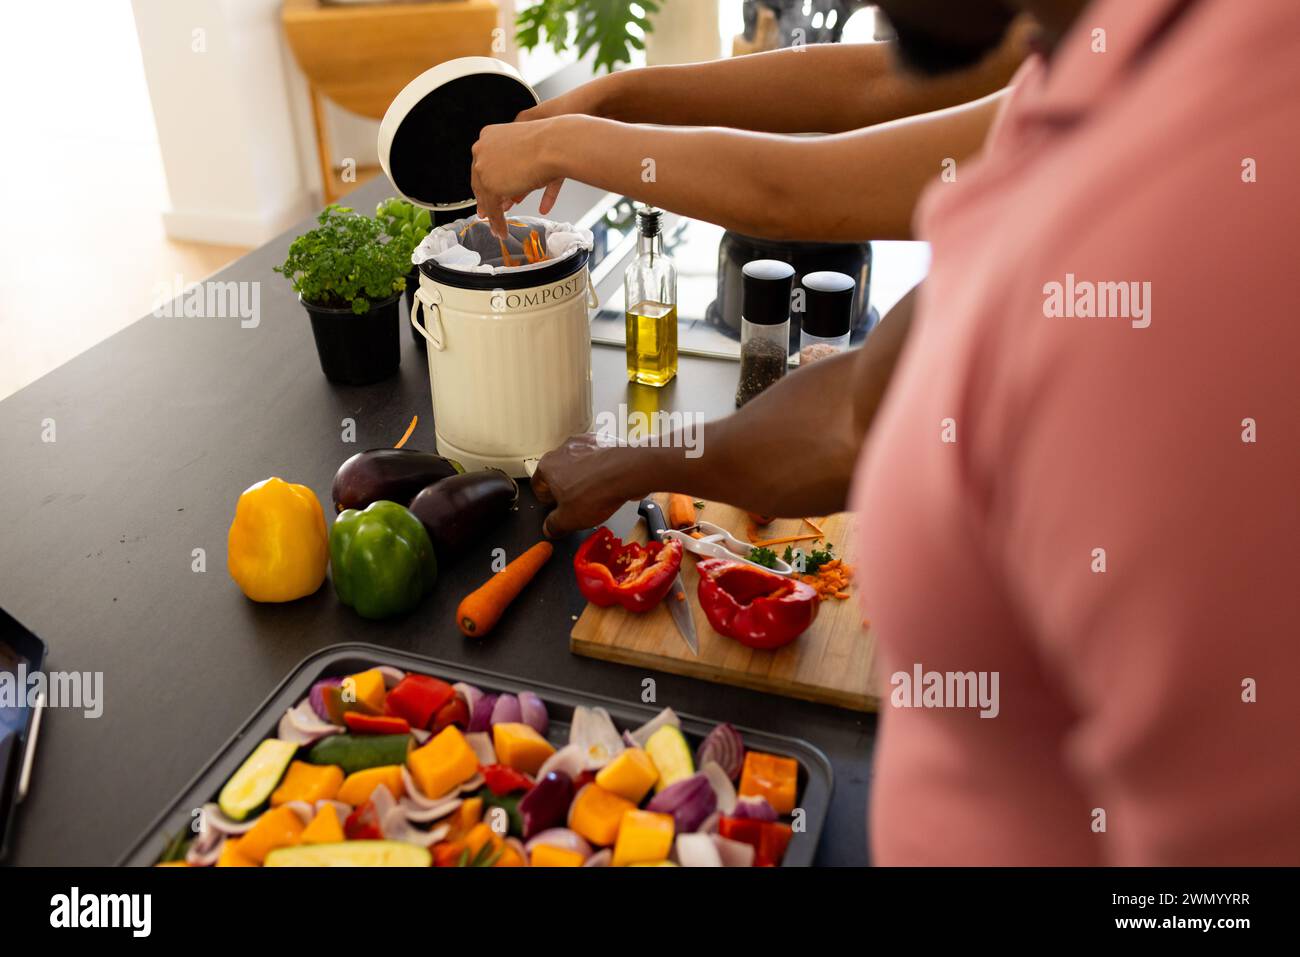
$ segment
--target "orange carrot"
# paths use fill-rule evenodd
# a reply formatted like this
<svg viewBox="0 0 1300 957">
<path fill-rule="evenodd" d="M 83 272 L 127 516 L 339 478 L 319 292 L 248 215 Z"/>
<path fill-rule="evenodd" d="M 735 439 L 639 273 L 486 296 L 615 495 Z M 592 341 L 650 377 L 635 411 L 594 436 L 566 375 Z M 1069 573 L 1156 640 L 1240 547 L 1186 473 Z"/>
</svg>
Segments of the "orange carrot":
<svg viewBox="0 0 1300 957">
<path fill-rule="evenodd" d="M 418 422 L 418 415 L 414 415 L 412 419 L 401 439 L 395 444 L 394 448 L 402 449 L 412 434 Z"/>
<path fill-rule="evenodd" d="M 483 585 L 463 599 L 457 611 L 457 622 L 464 635 L 479 638 L 491 630 L 509 605 L 553 555 L 553 545 L 544 541 L 536 544 L 515 559 Z"/>
<path fill-rule="evenodd" d="M 822 528 L 810 518 L 805 517 L 802 520 L 817 533 L 824 538 L 825 534 Z"/>
<path fill-rule="evenodd" d="M 697 524 L 696 511 L 693 499 L 689 496 L 677 493 L 673 493 L 668 496 L 667 519 L 669 528 L 681 530 Z"/>
<path fill-rule="evenodd" d="M 759 548 L 805 541 L 822 539 L 824 536 L 817 534 L 803 534 L 770 539 L 753 542 L 754 547 Z"/>
</svg>

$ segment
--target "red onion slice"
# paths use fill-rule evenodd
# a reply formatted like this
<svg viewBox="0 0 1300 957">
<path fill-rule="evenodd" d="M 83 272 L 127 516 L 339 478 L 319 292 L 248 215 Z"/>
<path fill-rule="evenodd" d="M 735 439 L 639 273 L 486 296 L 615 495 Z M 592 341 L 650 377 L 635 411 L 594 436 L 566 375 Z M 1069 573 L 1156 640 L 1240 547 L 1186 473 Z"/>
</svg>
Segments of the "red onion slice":
<svg viewBox="0 0 1300 957">
<path fill-rule="evenodd" d="M 538 770 L 537 780 L 543 779 L 548 772 L 559 771 L 567 774 L 572 778 L 577 778 L 586 768 L 587 755 L 579 745 L 571 744 L 560 749 L 547 758 Z"/>
<path fill-rule="evenodd" d="M 324 693 L 327 688 L 338 686 L 342 683 L 342 678 L 335 677 L 322 679 L 313 683 L 310 690 L 308 701 L 315 714 L 323 721 L 328 721 L 330 716 L 325 705 Z"/>
<path fill-rule="evenodd" d="M 612 851 L 606 848 L 589 856 L 582 866 L 585 867 L 607 867 L 612 865 Z"/>
<path fill-rule="evenodd" d="M 459 788 L 454 788 L 445 794 L 431 797 L 422 792 L 406 765 L 401 765 L 401 774 L 407 799 L 419 810 L 427 810 L 453 798 L 459 792 Z"/>
<path fill-rule="evenodd" d="M 545 705 L 536 693 L 525 691 L 518 695 L 522 721 L 530 726 L 540 734 L 546 736 L 549 726 L 549 716 Z"/>
<path fill-rule="evenodd" d="M 700 767 L 700 771 L 706 776 L 717 797 L 717 807 L 724 814 L 730 815 L 736 804 L 737 798 L 736 789 L 726 771 L 714 761 L 705 761 Z"/>
<path fill-rule="evenodd" d="M 290 801 L 281 806 L 291 809 L 299 818 L 304 827 L 310 823 L 315 814 L 315 808 L 311 803 L 304 801 Z"/>
<path fill-rule="evenodd" d="M 752 845 L 715 835 L 710 835 L 710 839 L 714 842 L 724 867 L 752 867 L 755 855 L 755 849 Z"/>
<path fill-rule="evenodd" d="M 501 723 L 519 723 L 522 719 L 521 708 L 519 700 L 514 694 L 501 694 L 497 699 L 491 715 L 490 722 L 491 727 Z"/>
<path fill-rule="evenodd" d="M 625 749 L 622 737 L 606 710 L 600 707 L 590 708 L 580 705 L 575 708 L 570 731 L 569 743 L 581 747 L 585 758 L 584 769 L 595 770 L 604 767 Z"/>
<path fill-rule="evenodd" d="M 422 823 L 428 823 L 445 817 L 456 811 L 464 803 L 462 798 L 450 798 L 426 807 L 417 804 L 404 796 L 397 804 L 408 821 Z"/>
<path fill-rule="evenodd" d="M 320 719 L 313 709 L 309 700 L 305 700 L 294 707 L 286 711 L 279 723 L 277 730 L 277 738 L 303 746 L 311 744 L 320 739 L 334 734 L 343 733 L 346 729 L 331 724 Z"/>
<path fill-rule="evenodd" d="M 383 677 L 386 690 L 390 690 L 406 676 L 405 672 L 395 667 L 394 666 L 376 666 Z"/>
<path fill-rule="evenodd" d="M 716 762 L 732 781 L 736 780 L 741 773 L 744 753 L 744 746 L 742 737 L 732 725 L 724 722 L 714 727 L 703 740 L 697 752 L 696 759 L 697 767 L 711 761 Z"/>
<path fill-rule="evenodd" d="M 705 834 L 694 833 L 692 834 L 678 834 L 675 843 L 675 855 L 678 863 L 685 867 L 722 867 L 723 863 L 720 852 L 710 836 Z"/>
<path fill-rule="evenodd" d="M 592 846 L 584 837 L 567 828 L 553 828 L 540 832 L 525 843 L 525 849 L 530 856 L 536 846 L 547 846 L 575 852 L 582 854 L 584 858 L 589 858 L 593 852 Z"/>
<path fill-rule="evenodd" d="M 671 708 L 665 708 L 651 720 L 629 734 L 637 747 L 644 748 L 647 741 L 659 728 L 667 724 L 680 728 L 680 720 Z"/>
<path fill-rule="evenodd" d="M 476 687 L 463 682 L 459 682 L 452 685 L 454 692 L 464 699 L 466 703 L 468 711 L 472 715 L 479 700 L 483 696 L 483 692 Z"/>
<path fill-rule="evenodd" d="M 470 710 L 470 717 L 467 731 L 472 732 L 486 732 L 491 730 L 491 720 L 497 700 L 499 696 L 494 694 L 482 694 Z"/>
<path fill-rule="evenodd" d="M 256 818 L 239 822 L 233 820 L 225 815 L 215 803 L 203 805 L 201 812 L 201 829 L 208 826 L 224 835 L 241 835 L 251 829 L 256 822 Z"/>
<path fill-rule="evenodd" d="M 203 849 L 199 848 L 197 839 L 186 852 L 185 860 L 190 866 L 203 867 L 214 866 L 219 859 L 227 838 L 223 835 L 219 835 L 210 847 Z"/>
<path fill-rule="evenodd" d="M 738 797 L 731 812 L 731 816 L 741 819 L 749 819 L 767 822 L 775 822 L 778 818 L 777 813 L 765 796 L 758 795 Z"/>
<path fill-rule="evenodd" d="M 465 735 L 465 739 L 475 753 L 479 764 L 483 766 L 489 766 L 498 763 L 493 743 L 490 735 L 485 732 L 473 732 Z"/>
<path fill-rule="evenodd" d="M 335 810 L 340 822 L 345 821 L 348 816 L 352 813 L 353 807 L 345 802 L 328 799 L 320 799 L 315 802 L 315 809 L 318 814 L 326 805 L 332 806 Z"/>
</svg>

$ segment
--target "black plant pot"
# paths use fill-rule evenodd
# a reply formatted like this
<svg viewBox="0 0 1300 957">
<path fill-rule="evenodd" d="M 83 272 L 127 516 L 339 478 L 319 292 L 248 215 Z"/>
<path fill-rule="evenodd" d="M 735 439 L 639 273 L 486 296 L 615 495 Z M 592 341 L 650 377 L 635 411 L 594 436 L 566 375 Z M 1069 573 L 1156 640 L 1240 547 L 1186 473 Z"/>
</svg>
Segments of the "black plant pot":
<svg viewBox="0 0 1300 957">
<path fill-rule="evenodd" d="M 373 304 L 367 313 L 358 315 L 349 308 L 342 309 L 317 306 L 300 299 L 310 318 L 322 371 L 331 382 L 349 385 L 366 385 L 387 378 L 397 371 L 400 361 L 400 293 Z"/>
<path fill-rule="evenodd" d="M 406 287 L 404 291 L 404 296 L 406 307 L 406 324 L 411 335 L 418 348 L 422 351 L 427 350 L 427 343 L 424 337 L 414 326 L 410 320 L 413 310 L 414 295 L 419 285 L 420 273 L 418 267 L 413 267 L 411 271 L 406 278 Z"/>
</svg>

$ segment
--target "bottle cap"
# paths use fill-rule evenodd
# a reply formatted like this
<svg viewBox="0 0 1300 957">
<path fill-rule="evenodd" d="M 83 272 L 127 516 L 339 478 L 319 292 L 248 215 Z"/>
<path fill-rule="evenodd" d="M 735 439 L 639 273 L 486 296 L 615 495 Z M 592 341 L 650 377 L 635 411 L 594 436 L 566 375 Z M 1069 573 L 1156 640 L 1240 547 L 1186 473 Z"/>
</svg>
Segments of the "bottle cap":
<svg viewBox="0 0 1300 957">
<path fill-rule="evenodd" d="M 742 318 L 751 323 L 761 325 L 779 325 L 788 321 L 790 317 L 790 300 L 795 270 L 791 265 L 777 260 L 761 259 L 747 262 L 742 270 L 743 277 Z"/>
<path fill-rule="evenodd" d="M 637 227 L 640 235 L 649 237 L 659 235 L 662 228 L 662 210 L 652 206 L 642 206 L 637 209 L 636 216 Z"/>
<path fill-rule="evenodd" d="M 801 318 L 802 332 L 821 338 L 837 338 L 849 333 L 851 329 L 855 286 L 854 280 L 848 275 L 832 271 L 820 271 L 807 274 L 800 280 L 804 293 L 804 311 Z"/>
</svg>

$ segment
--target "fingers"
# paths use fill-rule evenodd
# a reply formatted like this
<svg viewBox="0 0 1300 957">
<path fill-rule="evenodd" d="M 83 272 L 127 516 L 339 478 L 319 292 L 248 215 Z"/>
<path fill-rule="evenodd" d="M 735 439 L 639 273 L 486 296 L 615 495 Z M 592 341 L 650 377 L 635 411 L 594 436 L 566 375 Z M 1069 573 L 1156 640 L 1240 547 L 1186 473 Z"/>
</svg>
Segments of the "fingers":
<svg viewBox="0 0 1300 957">
<path fill-rule="evenodd" d="M 548 184 L 539 203 L 539 214 L 545 216 L 550 212 L 556 202 L 559 193 L 563 185 L 564 180 L 560 179 Z"/>
<path fill-rule="evenodd" d="M 565 506 L 560 506 L 547 514 L 543 524 L 543 535 L 549 539 L 553 539 L 563 537 L 584 526 L 580 523 L 575 523 Z"/>
<path fill-rule="evenodd" d="M 548 483 L 540 470 L 533 474 L 530 481 L 531 487 L 534 494 L 540 503 L 544 505 L 554 505 L 556 500 Z"/>
</svg>

